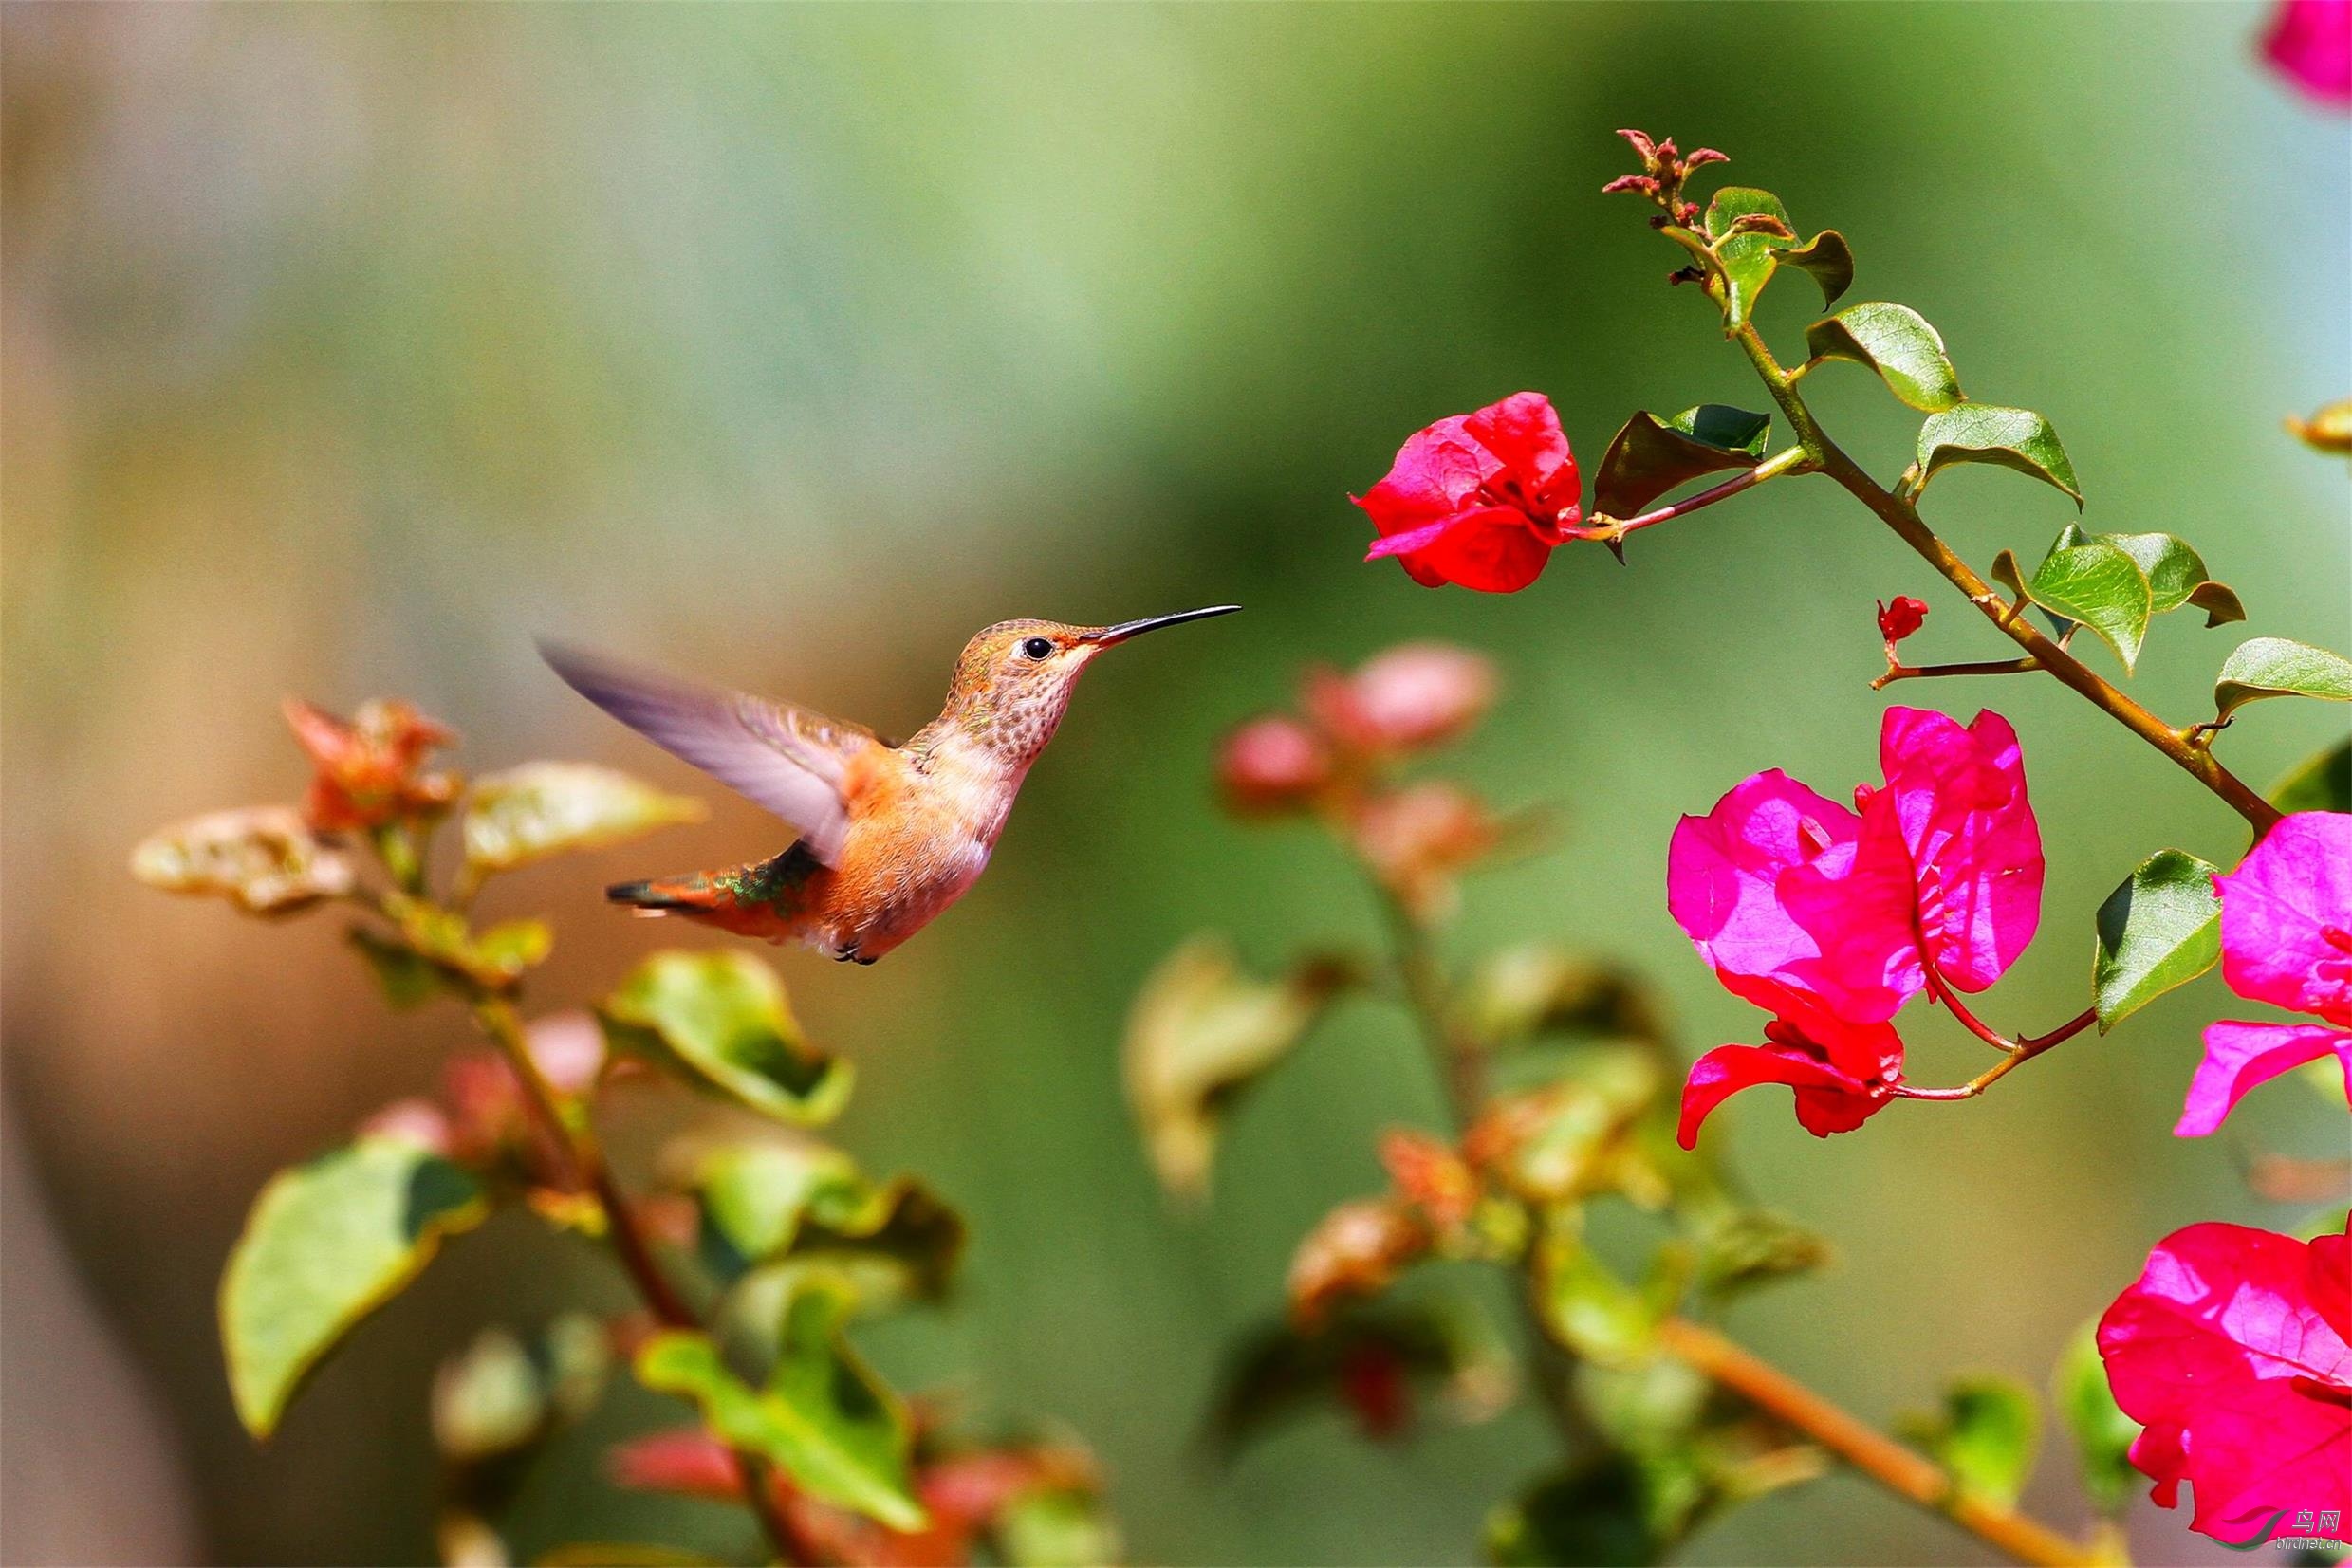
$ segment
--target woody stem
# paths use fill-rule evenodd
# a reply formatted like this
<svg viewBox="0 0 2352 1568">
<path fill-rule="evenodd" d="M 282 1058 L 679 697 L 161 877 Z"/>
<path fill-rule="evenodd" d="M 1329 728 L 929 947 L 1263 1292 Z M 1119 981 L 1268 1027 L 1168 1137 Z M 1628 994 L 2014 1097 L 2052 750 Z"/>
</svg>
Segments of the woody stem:
<svg viewBox="0 0 2352 1568">
<path fill-rule="evenodd" d="M 1803 1433 L 1887 1489 L 1927 1510 L 1940 1514 L 1987 1543 L 2021 1562 L 2042 1565 L 2081 1565 L 2097 1560 L 2085 1549 L 2031 1518 L 1960 1493 L 1951 1474 L 1712 1329 L 1680 1318 L 1669 1318 L 1658 1325 L 1656 1338 L 1662 1349 Z"/>
<path fill-rule="evenodd" d="M 2080 1033 L 2097 1022 L 2096 1007 L 2085 1009 L 2047 1034 L 2011 1042 L 1991 1034 L 1986 1037 L 2005 1052 L 2003 1060 L 1960 1086 L 1947 1089 L 1917 1089 L 1899 1086 L 1893 1091 L 1898 1098 L 1948 1101 L 1973 1098 L 2015 1067 Z"/>
<path fill-rule="evenodd" d="M 1904 666 L 1898 660 L 1890 659 L 1889 670 L 1871 683 L 1873 690 L 1880 690 L 1892 683 L 1905 679 L 2019 673 L 2040 670 L 2044 667 L 2030 655 L 2012 659 L 1960 662 L 1917 667 Z"/>
<path fill-rule="evenodd" d="M 1802 445 L 1786 449 L 1726 481 L 1684 499 L 1625 520 L 1601 519 L 1592 524 L 1564 530 L 1566 538 L 1612 543 L 1635 531 L 1679 517 L 1742 492 L 1780 474 L 1803 470 L 1810 466 L 1809 454 Z"/>
<path fill-rule="evenodd" d="M 2174 729 L 2087 667 L 2024 617 L 2012 615 L 2008 601 L 1935 534 L 1922 519 L 1911 496 L 1899 496 L 1880 486 L 1825 434 L 1792 381 L 1750 321 L 1731 332 L 1794 430 L 1811 464 L 1861 502 L 1976 607 L 1998 629 L 2042 667 L 2158 750 L 2244 817 L 2259 836 L 2279 820 L 2280 812 L 2221 765 L 2208 747 L 2193 743 L 2187 731 Z M 1711 277 L 1707 287 L 1720 304 L 1721 282 Z"/>
<path fill-rule="evenodd" d="M 474 1019 L 516 1073 L 534 1118 L 564 1154 L 598 1204 L 617 1257 L 649 1312 L 665 1328 L 700 1332 L 703 1323 L 663 1273 L 636 1220 L 631 1204 L 612 1174 L 585 1102 L 556 1088 L 528 1051 L 522 1024 L 510 1001 L 501 995 L 475 987 L 468 1001 Z M 762 1456 L 737 1448 L 734 1455 L 742 1473 L 746 1503 L 758 1521 L 777 1559 L 792 1565 L 806 1561 L 777 1505 L 770 1488 L 769 1466 Z"/>
<path fill-rule="evenodd" d="M 1428 926 L 1376 879 L 1376 888 L 1391 930 L 1395 963 L 1404 993 L 1442 1082 L 1457 1138 L 1475 1120 L 1486 1101 L 1488 1090 L 1482 1043 L 1457 1022 L 1451 984 L 1434 950 Z M 1530 1296 L 1519 1291 L 1514 1296 L 1528 1344 L 1532 1375 L 1557 1432 L 1571 1450 L 1587 1445 L 1591 1435 L 1573 1393 L 1571 1362 L 1545 1331 Z"/>
</svg>

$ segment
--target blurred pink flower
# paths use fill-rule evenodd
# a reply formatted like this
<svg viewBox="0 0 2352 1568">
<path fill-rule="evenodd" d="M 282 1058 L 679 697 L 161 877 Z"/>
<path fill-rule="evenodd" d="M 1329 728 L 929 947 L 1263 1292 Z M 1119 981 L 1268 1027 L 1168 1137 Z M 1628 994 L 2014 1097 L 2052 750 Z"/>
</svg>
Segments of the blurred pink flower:
<svg viewBox="0 0 2352 1568">
<path fill-rule="evenodd" d="M 1365 559 L 1397 556 L 1414 581 L 1434 587 L 1452 582 L 1486 592 L 1515 592 L 1535 581 L 1552 551 L 1581 519 L 1579 469 L 1551 404 L 1540 394 L 1525 391 L 1469 415 L 1447 417 L 1417 433 L 1400 449 L 1389 473 L 1356 502 L 1369 515 L 1380 535 Z"/>
<path fill-rule="evenodd" d="M 2161 1506 L 2175 1506 L 2184 1479 L 2195 1488 L 2193 1528 L 2233 1545 L 2278 1535 L 2293 1513 L 2352 1509 L 2352 1244 L 2341 1233 L 2305 1243 L 2263 1229 L 2205 1222 L 2172 1233 L 2151 1252 L 2142 1275 L 2104 1313 L 2096 1336 L 2117 1403 L 2145 1429 L 2129 1450 L 2133 1464 L 2156 1481 L 2151 1494 Z"/>
<path fill-rule="evenodd" d="M 2239 996 L 2318 1017 L 2318 1024 L 2219 1021 L 2207 1027 L 2205 1055 L 2193 1079 L 2176 1135 L 2199 1136 L 2215 1131 L 2244 1094 L 2260 1083 L 2333 1052 L 2344 1070 L 2347 1100 L 2352 1103 L 2352 814 L 2309 812 L 2287 817 L 2273 826 L 2235 871 L 2214 878 L 2222 898 L 2222 968 L 2226 982 Z"/>
<path fill-rule="evenodd" d="M 1304 695 L 1307 712 L 1336 740 L 1355 750 L 1373 753 L 1403 752 L 1437 746 L 1455 738 L 1476 724 L 1493 703 L 1497 682 L 1492 663 L 1481 655 L 1444 643 L 1426 641 L 1398 645 L 1374 656 L 1345 677 L 1322 668 L 1309 673 Z"/>
<path fill-rule="evenodd" d="M 2266 58 L 2279 71 L 2318 101 L 2340 109 L 2352 109 L 2352 0 L 2283 0 L 2276 9 L 2263 46 Z"/>
<path fill-rule="evenodd" d="M 1973 992 L 1992 983 L 2028 945 L 2037 925 L 2044 864 L 2013 729 L 1989 710 L 1966 728 L 1942 713 L 1898 708 L 1885 713 L 1880 748 L 1886 785 L 1858 788 L 1853 811 L 1774 770 L 1753 776 L 1725 795 L 1709 817 L 1681 819 L 1669 850 L 1668 908 L 1728 989 L 1775 1013 L 1769 1046 L 1726 1046 L 1700 1060 L 1686 1085 L 1681 1137 L 1689 1146 L 1705 1116 L 1731 1093 L 1766 1081 L 1797 1087 L 1800 1121 L 1818 1134 L 1851 1129 L 1893 1097 L 1902 1064 L 1902 1043 L 1887 1022 L 1930 982 Z"/>
</svg>

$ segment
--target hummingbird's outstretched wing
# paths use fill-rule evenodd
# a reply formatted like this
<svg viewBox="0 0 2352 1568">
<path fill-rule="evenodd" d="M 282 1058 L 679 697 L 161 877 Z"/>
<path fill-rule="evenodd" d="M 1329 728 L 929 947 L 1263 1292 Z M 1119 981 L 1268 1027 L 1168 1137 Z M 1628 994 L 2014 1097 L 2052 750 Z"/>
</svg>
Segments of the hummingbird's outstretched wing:
<svg viewBox="0 0 2352 1568">
<path fill-rule="evenodd" d="M 881 743 L 866 729 L 751 694 L 695 684 L 542 639 L 538 648 L 547 663 L 574 690 L 638 732 L 786 821 L 821 863 L 837 865 L 849 821 L 842 788 L 846 766 L 858 753 Z"/>
</svg>

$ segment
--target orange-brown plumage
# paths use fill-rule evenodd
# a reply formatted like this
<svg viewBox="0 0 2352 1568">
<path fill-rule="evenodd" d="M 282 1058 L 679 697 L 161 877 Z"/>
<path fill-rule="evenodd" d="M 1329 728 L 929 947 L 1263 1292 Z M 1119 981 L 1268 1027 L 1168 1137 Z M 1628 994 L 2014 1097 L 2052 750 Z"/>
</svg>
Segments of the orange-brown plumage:
<svg viewBox="0 0 2352 1568">
<path fill-rule="evenodd" d="M 890 746 L 864 729 L 767 699 L 686 683 L 546 644 L 542 653 L 568 684 L 632 728 L 780 816 L 800 835 L 780 856 L 731 869 L 619 885 L 608 895 L 647 914 L 682 914 L 736 933 L 774 942 L 799 940 L 843 960 L 872 963 L 914 934 L 969 889 L 984 869 L 1028 768 L 1054 735 L 1079 674 L 1099 653 L 1147 630 L 1231 611 L 1222 606 L 1103 628 L 1019 619 L 991 626 L 966 644 L 943 711 L 902 746 Z"/>
</svg>

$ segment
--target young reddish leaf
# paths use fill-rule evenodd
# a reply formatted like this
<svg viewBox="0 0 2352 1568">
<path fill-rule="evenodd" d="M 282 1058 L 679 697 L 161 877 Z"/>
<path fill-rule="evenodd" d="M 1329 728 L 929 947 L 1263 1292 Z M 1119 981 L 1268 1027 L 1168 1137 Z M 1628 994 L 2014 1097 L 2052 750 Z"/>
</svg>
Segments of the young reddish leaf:
<svg viewBox="0 0 2352 1568">
<path fill-rule="evenodd" d="M 220 1324 L 235 1407 L 246 1428 L 257 1438 L 268 1437 L 307 1375 L 357 1325 L 412 1281 L 435 1256 L 443 1238 L 477 1227 L 488 1214 L 487 1199 L 475 1176 L 409 1138 L 374 1135 L 277 1174 L 260 1192 L 227 1265 L 219 1299 Z"/>
<path fill-rule="evenodd" d="M 1293 1256 L 1286 1285 L 1292 1322 L 1309 1332 L 1326 1320 L 1336 1302 L 1379 1295 L 1401 1269 L 1427 1254 L 1434 1239 L 1428 1225 L 1416 1211 L 1385 1198 L 1346 1202 L 1331 1209 L 1301 1242 Z"/>
<path fill-rule="evenodd" d="M 2048 420 L 2028 410 L 1965 402 L 1930 416 L 1921 427 L 1917 445 L 1920 489 L 1941 470 L 1959 463 L 1982 463 L 2007 467 L 2050 484 L 2083 506 L 2083 495 L 2073 469 Z"/>
<path fill-rule="evenodd" d="M 1957 378 L 1938 332 L 1918 314 L 1902 305 L 1882 302 L 1861 303 L 1806 328 L 1806 349 L 1815 360 L 1850 360 L 1874 369 L 1897 397 L 1914 408 L 1932 413 L 1952 409 L 1964 400 Z"/>
<path fill-rule="evenodd" d="M 1622 519 L 1638 515 L 1656 500 L 1688 481 L 1711 472 L 1753 468 L 1763 457 L 1770 428 L 1770 417 L 1719 405 L 1700 405 L 1665 420 L 1646 412 L 1639 413 L 1619 431 L 1604 454 L 1595 485 L 1595 513 Z"/>
<path fill-rule="evenodd" d="M 403 700 L 370 699 L 347 722 L 298 698 L 287 698 L 283 710 L 298 744 L 313 762 L 316 771 L 303 809 L 311 825 L 324 833 L 368 829 L 406 817 L 437 813 L 454 802 L 461 784 L 455 773 L 423 771 L 433 751 L 454 743 L 454 734 Z"/>
</svg>

